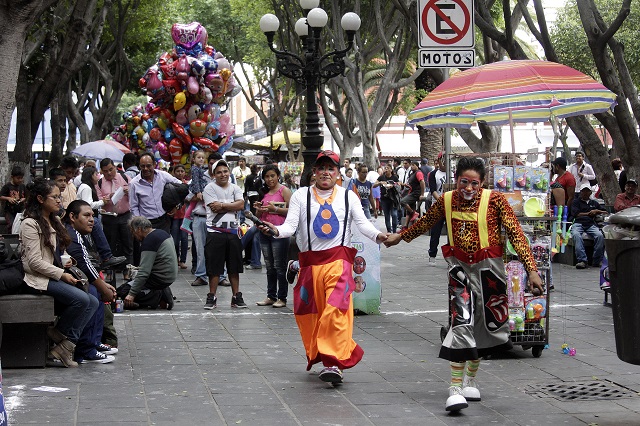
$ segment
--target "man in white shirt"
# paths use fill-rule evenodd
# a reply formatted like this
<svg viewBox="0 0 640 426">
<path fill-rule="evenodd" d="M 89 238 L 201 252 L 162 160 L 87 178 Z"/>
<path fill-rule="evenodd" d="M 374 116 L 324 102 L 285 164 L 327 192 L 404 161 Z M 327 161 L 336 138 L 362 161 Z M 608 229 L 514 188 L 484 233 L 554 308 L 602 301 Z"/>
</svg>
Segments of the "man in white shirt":
<svg viewBox="0 0 640 426">
<path fill-rule="evenodd" d="M 237 186 L 239 186 L 244 195 L 245 187 L 245 181 L 247 176 L 251 173 L 250 168 L 246 166 L 246 160 L 244 157 L 240 157 L 238 161 L 238 165 L 232 169 L 232 173 L 235 178 Z M 244 206 L 239 215 L 239 219 L 240 223 L 245 222 L 244 211 Z"/>
<path fill-rule="evenodd" d="M 351 162 L 350 158 L 345 158 L 344 162 L 344 166 L 340 168 L 340 173 L 342 177 L 343 181 L 347 181 L 353 178 L 352 177 L 347 177 L 347 169 L 351 169 L 353 172 L 355 169 L 355 167 Z"/>
<path fill-rule="evenodd" d="M 205 259 L 207 275 L 209 279 L 209 291 L 204 308 L 210 310 L 217 307 L 217 300 L 216 293 L 221 274 L 223 274 L 226 267 L 232 290 L 231 308 L 248 308 L 239 291 L 239 274 L 243 272 L 242 247 L 238 232 L 237 212 L 244 209 L 243 191 L 237 185 L 230 182 L 230 170 L 225 160 L 218 160 L 212 167 L 214 181 L 208 184 L 203 191 L 204 203 L 207 215 L 206 222 L 207 234 L 205 246 Z"/>
<path fill-rule="evenodd" d="M 574 176 L 576 183 L 575 187 L 576 189 L 576 194 L 578 194 L 580 188 L 587 184 L 591 187 L 590 181 L 596 179 L 595 173 L 591 165 L 586 163 L 584 160 L 584 153 L 578 151 L 575 155 L 575 163 L 569 168 L 569 172 Z"/>
<path fill-rule="evenodd" d="M 285 223 L 277 227 L 269 223 L 259 227 L 263 233 L 273 232 L 276 238 L 288 238 L 295 234 L 300 253 L 299 258 L 300 268 L 297 285 L 294 289 L 294 312 L 308 360 L 307 370 L 320 361 L 325 366 L 320 373 L 320 380 L 337 384 L 342 381 L 342 370 L 356 365 L 363 356 L 363 350 L 353 339 L 353 306 L 351 294 L 355 288 L 355 282 L 352 275 L 354 259 L 357 252 L 351 245 L 351 229 L 355 225 L 364 236 L 379 243 L 385 241 L 388 235 L 377 230 L 365 217 L 358 195 L 335 184 L 339 176 L 339 157 L 334 151 L 321 151 L 313 167 L 316 182 L 313 187 L 301 188 L 292 195 Z"/>
</svg>

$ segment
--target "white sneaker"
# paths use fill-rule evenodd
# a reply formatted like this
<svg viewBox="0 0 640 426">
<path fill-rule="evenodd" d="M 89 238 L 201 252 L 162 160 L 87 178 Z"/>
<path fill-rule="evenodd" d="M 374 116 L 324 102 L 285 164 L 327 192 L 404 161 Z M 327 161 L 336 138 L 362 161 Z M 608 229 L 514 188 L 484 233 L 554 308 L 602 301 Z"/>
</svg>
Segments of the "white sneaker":
<svg viewBox="0 0 640 426">
<path fill-rule="evenodd" d="M 428 260 L 429 266 L 435 266 L 436 264 L 436 258 L 434 257 L 429 257 L 429 262 Z"/>
<path fill-rule="evenodd" d="M 449 396 L 446 402 L 446 411 L 457 411 L 469 407 L 465 397 L 463 395 L 462 387 L 452 386 L 449 389 Z"/>
<path fill-rule="evenodd" d="M 462 390 L 464 397 L 469 401 L 480 401 L 481 399 L 480 393 L 476 382 L 475 378 L 469 378 L 465 377 Z"/>
</svg>

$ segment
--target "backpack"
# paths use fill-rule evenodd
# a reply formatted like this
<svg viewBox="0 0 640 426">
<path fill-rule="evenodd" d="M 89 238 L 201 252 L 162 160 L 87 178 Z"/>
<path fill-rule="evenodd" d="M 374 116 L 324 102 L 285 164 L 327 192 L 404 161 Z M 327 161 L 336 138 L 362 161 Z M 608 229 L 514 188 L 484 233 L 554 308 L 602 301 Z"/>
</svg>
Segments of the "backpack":
<svg viewBox="0 0 640 426">
<path fill-rule="evenodd" d="M 129 179 L 127 175 L 123 172 L 119 170 L 116 171 L 123 177 L 123 178 L 127 184 L 129 183 Z M 98 182 L 98 185 L 99 189 L 102 189 L 102 186 L 103 178 L 100 178 Z"/>
<path fill-rule="evenodd" d="M 164 187 L 163 193 L 161 199 L 163 209 L 167 212 L 169 212 L 183 203 L 185 198 L 189 193 L 189 189 L 188 184 L 184 184 L 180 183 L 167 182 Z"/>
</svg>

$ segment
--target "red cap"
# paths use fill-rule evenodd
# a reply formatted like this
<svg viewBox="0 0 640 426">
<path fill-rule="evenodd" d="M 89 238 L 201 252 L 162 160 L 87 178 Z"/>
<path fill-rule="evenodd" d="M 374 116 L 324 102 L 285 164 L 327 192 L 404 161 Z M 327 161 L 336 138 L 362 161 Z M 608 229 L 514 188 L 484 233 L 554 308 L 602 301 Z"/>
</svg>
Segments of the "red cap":
<svg viewBox="0 0 640 426">
<path fill-rule="evenodd" d="M 329 150 L 324 150 L 319 153 L 314 164 L 317 164 L 321 159 L 326 158 L 327 158 L 336 165 L 339 166 L 340 164 L 340 158 L 338 154 L 333 151 Z"/>
</svg>

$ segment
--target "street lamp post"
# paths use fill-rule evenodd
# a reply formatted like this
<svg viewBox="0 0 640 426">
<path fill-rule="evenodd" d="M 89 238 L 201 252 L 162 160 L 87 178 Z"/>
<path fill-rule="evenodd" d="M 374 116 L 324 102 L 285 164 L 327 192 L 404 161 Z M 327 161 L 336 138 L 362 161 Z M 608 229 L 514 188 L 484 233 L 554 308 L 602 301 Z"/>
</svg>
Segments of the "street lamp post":
<svg viewBox="0 0 640 426">
<path fill-rule="evenodd" d="M 341 25 L 347 36 L 347 45 L 345 49 L 337 50 L 321 55 L 320 51 L 321 31 L 328 21 L 327 13 L 319 7 L 319 0 L 300 0 L 300 4 L 307 18 L 300 18 L 295 25 L 295 30 L 302 42 L 304 49 L 304 58 L 286 50 L 278 50 L 273 46 L 274 36 L 279 27 L 279 20 L 274 14 L 265 14 L 260 20 L 260 28 L 265 34 L 270 49 L 276 54 L 278 71 L 284 75 L 305 86 L 306 108 L 305 130 L 301 138 L 303 147 L 304 167 L 301 182 L 302 186 L 308 186 L 312 167 L 324 141 L 320 121 L 316 95 L 320 84 L 343 73 L 345 69 L 344 59 L 348 51 L 352 48 L 355 35 L 360 26 L 361 21 L 357 14 L 350 12 L 342 16 Z"/>
</svg>

